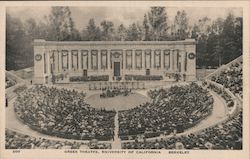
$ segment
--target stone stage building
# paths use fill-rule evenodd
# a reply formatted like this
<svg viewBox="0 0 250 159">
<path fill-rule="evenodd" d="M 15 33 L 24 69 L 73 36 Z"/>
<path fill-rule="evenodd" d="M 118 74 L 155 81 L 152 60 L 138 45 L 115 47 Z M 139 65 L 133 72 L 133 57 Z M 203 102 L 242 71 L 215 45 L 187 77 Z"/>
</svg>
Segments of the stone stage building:
<svg viewBox="0 0 250 159">
<path fill-rule="evenodd" d="M 138 75 L 142 78 L 148 79 L 147 77 L 153 77 L 149 80 L 154 80 L 154 77 L 163 77 L 159 79 L 164 81 L 173 80 L 172 76 L 178 73 L 181 80 L 190 81 L 194 81 L 196 78 L 196 44 L 194 39 L 188 39 L 181 41 L 59 41 L 47 41 L 39 39 L 34 40 L 34 83 L 40 84 L 47 83 L 52 80 L 52 76 L 63 75 L 67 74 L 68 77 L 75 77 L 104 76 L 108 77 L 107 81 L 115 81 L 118 79 L 122 81 Z"/>
</svg>

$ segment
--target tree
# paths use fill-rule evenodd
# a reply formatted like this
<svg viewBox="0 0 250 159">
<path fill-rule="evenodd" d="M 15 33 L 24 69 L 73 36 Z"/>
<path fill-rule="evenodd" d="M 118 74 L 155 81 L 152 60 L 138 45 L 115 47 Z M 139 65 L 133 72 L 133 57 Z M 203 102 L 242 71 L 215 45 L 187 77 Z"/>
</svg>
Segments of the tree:
<svg viewBox="0 0 250 159">
<path fill-rule="evenodd" d="M 197 64 L 200 66 L 220 66 L 221 64 L 225 64 L 233 60 L 242 54 L 242 18 L 240 17 L 235 18 L 235 16 L 231 13 L 229 13 L 226 18 L 227 19 L 218 18 L 212 22 L 209 18 L 205 17 L 199 20 L 197 24 L 194 25 L 192 33 L 192 37 L 197 38 L 197 45 L 196 49 L 197 55 Z"/>
<path fill-rule="evenodd" d="M 50 28 L 49 39 L 53 40 L 62 41 L 70 40 L 74 40 L 74 36 L 76 36 L 77 35 L 72 35 L 78 33 L 75 31 L 74 24 L 74 23 L 71 17 L 71 12 L 69 8 L 70 7 L 52 7 L 51 10 L 51 12 L 49 16 L 49 24 Z"/>
<path fill-rule="evenodd" d="M 223 29 L 223 19 L 221 18 L 217 18 L 216 20 L 212 22 L 211 31 L 213 33 L 217 35 L 220 35 L 222 33 Z"/>
<path fill-rule="evenodd" d="M 35 19 L 31 18 L 24 22 L 24 26 L 25 36 L 23 38 L 23 43 L 24 55 L 22 55 L 26 58 L 22 61 L 28 66 L 32 66 L 33 64 L 33 43 L 34 39 L 38 39 L 40 38 L 39 35 L 40 35 L 39 32 L 38 24 L 36 23 Z"/>
<path fill-rule="evenodd" d="M 197 24 L 194 24 L 194 25 L 192 29 L 191 38 L 195 38 L 194 39 L 198 40 L 199 34 L 199 28 Z"/>
<path fill-rule="evenodd" d="M 207 62 L 208 56 L 207 49 L 206 45 L 207 47 L 207 38 L 204 34 L 200 36 L 197 40 L 196 50 L 197 60 L 197 64 L 200 66 L 209 66 L 209 63 Z"/>
<path fill-rule="evenodd" d="M 87 35 L 86 39 L 89 41 L 100 41 L 101 39 L 101 33 L 100 28 L 95 25 L 95 22 L 93 18 L 91 20 L 90 18 L 87 28 L 87 33 L 86 37 Z"/>
<path fill-rule="evenodd" d="M 235 41 L 235 18 L 233 14 L 231 13 L 229 13 L 225 20 L 223 24 L 223 30 L 221 35 L 223 40 L 222 39 L 223 55 L 222 63 L 227 63 L 231 61 L 233 59 L 237 57 L 237 49 Z"/>
<path fill-rule="evenodd" d="M 76 41 L 80 41 L 81 40 L 81 36 L 79 30 L 78 30 L 74 28 L 72 32 L 71 39 L 71 40 Z"/>
<path fill-rule="evenodd" d="M 178 11 L 176 17 L 175 15 L 174 26 L 174 31 L 173 29 L 174 33 L 175 39 L 179 40 L 183 40 L 187 38 L 189 33 L 188 26 L 188 21 L 187 14 L 184 10 L 182 11 Z"/>
<path fill-rule="evenodd" d="M 88 41 L 88 33 L 87 29 L 83 29 L 81 33 L 81 40 L 84 41 Z"/>
<path fill-rule="evenodd" d="M 9 70 L 14 70 L 26 67 L 24 65 L 25 63 L 23 62 L 25 50 L 23 46 L 25 46 L 24 43 L 24 41 L 25 33 L 23 24 L 20 19 L 11 17 L 8 13 L 6 16 L 6 69 Z"/>
<path fill-rule="evenodd" d="M 151 9 L 149 13 L 148 11 L 148 16 L 151 32 L 152 33 L 151 37 L 153 37 L 150 39 L 157 41 L 161 40 L 165 40 L 168 28 L 167 19 L 167 14 L 165 8 L 166 7 L 151 7 Z"/>
<path fill-rule="evenodd" d="M 242 39 L 243 33 L 242 35 L 243 27 L 242 29 L 243 23 L 242 17 L 237 17 L 235 20 L 235 34 L 234 38 L 235 36 L 234 40 L 236 45 L 237 51 L 237 55 L 235 56 L 238 56 L 242 54 Z"/>
<path fill-rule="evenodd" d="M 126 39 L 124 40 L 129 41 L 141 41 L 142 39 L 142 34 L 141 30 L 142 31 L 140 26 L 135 24 L 134 22 L 133 24 L 128 27 L 126 37 Z"/>
<path fill-rule="evenodd" d="M 213 65 L 216 66 L 216 65 L 221 66 L 222 62 L 222 58 L 223 46 L 222 48 L 221 43 L 222 39 L 221 34 L 223 30 L 223 19 L 221 18 L 217 18 L 212 24 L 209 37 L 208 38 L 207 48 L 209 51 L 211 55 L 210 60 Z"/>
<path fill-rule="evenodd" d="M 207 48 L 207 41 L 210 33 L 211 21 L 212 20 L 207 17 L 205 17 L 203 18 L 198 20 L 198 22 L 194 24 L 192 31 L 192 36 L 190 37 L 196 38 L 197 43 L 196 47 L 197 61 L 197 65 L 201 67 L 205 66 L 209 66 L 210 65 L 209 60 L 209 54 Z"/>
<path fill-rule="evenodd" d="M 207 61 L 207 65 L 212 66 L 210 65 L 214 66 L 218 65 L 219 67 L 221 64 L 221 51 L 219 47 L 219 36 L 217 35 L 213 32 L 212 31 L 209 35 L 209 36 L 206 43 L 207 58 L 206 63 Z M 219 60 L 217 60 L 213 57 L 215 57 Z"/>
<path fill-rule="evenodd" d="M 114 26 L 113 22 L 105 20 L 101 22 L 101 28 L 102 26 L 101 34 L 102 39 L 101 37 L 101 39 L 105 41 L 110 41 L 114 40 Z"/>
<path fill-rule="evenodd" d="M 117 34 L 116 39 L 120 41 L 124 41 L 126 37 L 126 29 L 122 23 L 121 26 L 120 24 L 117 30 Z"/>
<path fill-rule="evenodd" d="M 146 14 L 145 13 L 143 22 L 144 32 L 144 40 L 146 41 L 150 41 L 150 30 L 149 32 L 150 27 L 148 23 L 148 19 Z"/>
</svg>

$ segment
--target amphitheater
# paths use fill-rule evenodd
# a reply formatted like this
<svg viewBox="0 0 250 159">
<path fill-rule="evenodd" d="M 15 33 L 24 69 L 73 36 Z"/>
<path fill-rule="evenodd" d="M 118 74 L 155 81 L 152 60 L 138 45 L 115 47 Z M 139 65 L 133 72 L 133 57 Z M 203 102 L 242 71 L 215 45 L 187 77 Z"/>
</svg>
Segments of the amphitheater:
<svg viewBox="0 0 250 159">
<path fill-rule="evenodd" d="M 221 67 L 204 75 L 195 75 L 198 80 L 192 81 L 135 81 L 125 82 L 121 81 L 105 82 L 94 81 L 86 82 L 70 82 L 67 78 L 58 82 L 39 85 L 34 84 L 31 80 L 33 71 L 22 70 L 6 72 L 6 148 L 9 149 L 33 149 L 31 148 L 42 149 L 242 149 L 242 55 L 240 57 Z M 109 95 L 109 90 L 114 90 L 111 93 L 112 97 L 105 97 Z M 46 107 L 46 105 L 53 105 L 53 107 Z M 65 101 L 59 101 L 62 97 Z"/>
</svg>

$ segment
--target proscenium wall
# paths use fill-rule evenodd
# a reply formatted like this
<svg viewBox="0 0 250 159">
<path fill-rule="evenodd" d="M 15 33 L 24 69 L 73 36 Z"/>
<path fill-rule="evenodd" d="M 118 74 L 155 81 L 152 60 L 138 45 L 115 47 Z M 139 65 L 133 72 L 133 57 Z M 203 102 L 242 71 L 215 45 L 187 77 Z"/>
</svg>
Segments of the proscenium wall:
<svg viewBox="0 0 250 159">
<path fill-rule="evenodd" d="M 196 47 L 194 39 L 188 39 L 181 41 L 93 41 L 89 42 L 83 41 L 65 41 L 61 42 L 57 41 L 47 41 L 39 39 L 34 41 L 34 83 L 45 83 L 45 76 L 50 77 L 51 75 L 50 66 L 51 68 L 51 60 L 50 58 L 53 52 L 59 53 L 61 59 L 61 52 L 67 50 L 69 54 L 73 51 L 77 51 L 77 53 L 81 53 L 82 50 L 88 50 L 88 67 L 88 75 L 108 75 L 113 76 L 113 67 L 109 66 L 112 65 L 111 61 L 114 62 L 115 58 L 109 56 L 114 53 L 117 52 L 121 54 L 120 58 L 116 58 L 121 62 L 121 75 L 129 74 L 140 75 L 145 75 L 146 69 L 150 69 L 150 75 L 165 75 L 165 73 L 169 73 L 178 72 L 175 67 L 176 67 L 176 56 L 171 57 L 171 61 L 170 63 L 172 68 L 168 69 L 163 66 L 163 62 L 164 50 L 178 50 L 180 55 L 179 62 L 183 64 L 181 64 L 181 74 L 185 73 L 187 81 L 194 81 L 196 76 L 196 62 L 195 57 L 196 53 L 195 48 Z M 80 66 L 76 69 L 71 68 L 71 63 L 69 63 L 69 69 L 62 69 L 60 58 L 59 61 L 53 61 L 58 64 L 55 68 L 61 68 L 53 70 L 56 73 L 62 73 L 66 71 L 71 75 L 82 75 L 83 70 Z M 109 65 L 108 68 L 100 69 L 101 65 L 100 50 L 107 50 L 108 60 L 107 64 Z M 92 69 L 90 64 L 91 60 L 91 50 L 98 50 L 98 56 L 97 61 L 98 69 Z M 135 68 L 135 50 L 142 50 L 142 68 Z M 126 68 L 126 50 L 133 50 L 132 62 L 133 68 Z M 145 59 L 145 50 L 151 50 L 151 67 L 146 68 Z M 157 68 L 154 66 L 155 58 L 154 50 L 161 50 L 160 55 L 161 57 L 159 61 L 161 66 Z M 184 69 L 185 57 L 187 65 L 186 72 Z M 81 65 L 81 60 L 82 59 L 78 58 L 78 65 Z M 71 56 L 68 57 L 71 62 Z"/>
</svg>

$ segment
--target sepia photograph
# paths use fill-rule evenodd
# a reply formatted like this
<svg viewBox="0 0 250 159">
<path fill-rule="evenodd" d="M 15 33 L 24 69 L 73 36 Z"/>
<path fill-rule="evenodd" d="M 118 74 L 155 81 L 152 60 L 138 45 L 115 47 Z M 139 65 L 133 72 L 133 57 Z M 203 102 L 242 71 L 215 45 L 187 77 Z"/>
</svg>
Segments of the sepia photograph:
<svg viewBox="0 0 250 159">
<path fill-rule="evenodd" d="M 248 78 L 249 72 L 245 76 L 245 68 L 249 71 L 249 52 L 244 52 L 243 24 L 249 22 L 244 16 L 245 7 L 238 5 L 188 6 L 147 3 L 147 5 L 130 5 L 123 5 L 97 5 L 83 5 L 71 5 L 67 3 L 51 5 L 6 5 L 2 19 L 5 23 L 3 47 L 5 56 L 4 63 L 5 91 L 2 91 L 4 109 L 2 153 L 4 159 L 9 157 L 3 153 L 4 149 L 19 159 L 27 150 L 29 156 L 34 152 L 44 150 L 54 152 L 59 152 L 63 155 L 79 155 L 83 158 L 85 154 L 100 155 L 119 155 L 134 154 L 137 158 L 141 155 L 156 157 L 163 154 L 170 158 L 180 154 L 182 158 L 204 152 L 208 153 L 224 154 L 228 151 L 227 155 L 242 152 L 242 158 L 247 158 L 249 151 L 249 107 L 245 102 L 249 98 L 249 94 L 245 94 L 245 85 L 249 87 L 248 82 L 242 78 Z M 248 119 L 243 126 L 243 118 Z"/>
</svg>

